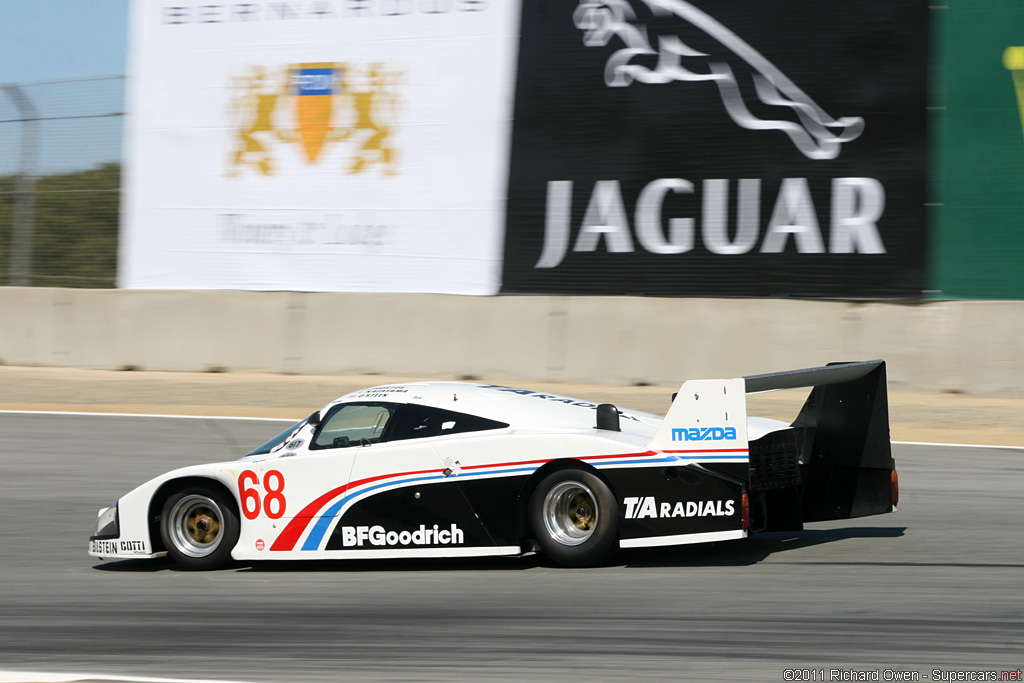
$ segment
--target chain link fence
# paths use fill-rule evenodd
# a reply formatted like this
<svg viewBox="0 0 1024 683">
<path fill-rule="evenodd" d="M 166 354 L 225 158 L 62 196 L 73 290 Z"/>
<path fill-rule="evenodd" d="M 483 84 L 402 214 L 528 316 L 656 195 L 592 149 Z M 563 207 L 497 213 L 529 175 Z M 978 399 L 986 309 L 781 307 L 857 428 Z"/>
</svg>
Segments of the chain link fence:
<svg viewBox="0 0 1024 683">
<path fill-rule="evenodd" d="M 15 84 L 0 84 L 0 285 L 107 288 L 115 286 L 117 262 L 125 76 Z"/>
</svg>

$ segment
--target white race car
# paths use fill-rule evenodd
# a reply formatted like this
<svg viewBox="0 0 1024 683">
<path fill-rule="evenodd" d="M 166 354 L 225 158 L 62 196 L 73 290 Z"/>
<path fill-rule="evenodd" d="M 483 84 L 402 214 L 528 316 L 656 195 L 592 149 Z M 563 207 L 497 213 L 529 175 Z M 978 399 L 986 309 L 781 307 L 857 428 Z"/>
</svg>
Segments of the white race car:
<svg viewBox="0 0 1024 683">
<path fill-rule="evenodd" d="M 803 523 L 892 512 L 898 500 L 898 482 L 890 447 L 884 361 L 869 361 L 725 380 L 690 380 L 681 385 L 665 418 L 547 393 L 486 384 L 431 382 L 375 387 L 343 396 L 237 461 L 181 468 L 149 481 L 100 512 L 89 542 L 89 555 L 104 558 L 150 558 L 168 554 L 184 569 L 211 569 L 233 560 L 483 556 L 541 552 L 557 563 L 578 566 L 602 562 L 617 549 L 741 539 L 756 531 L 801 529 Z M 813 385 L 813 390 L 793 424 L 746 416 L 746 393 Z"/>
</svg>

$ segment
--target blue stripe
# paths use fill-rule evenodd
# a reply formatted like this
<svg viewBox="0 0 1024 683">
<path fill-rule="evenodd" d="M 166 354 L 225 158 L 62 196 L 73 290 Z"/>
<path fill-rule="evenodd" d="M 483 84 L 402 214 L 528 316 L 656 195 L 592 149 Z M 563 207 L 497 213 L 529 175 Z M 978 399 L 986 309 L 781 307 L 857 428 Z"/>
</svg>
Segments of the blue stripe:
<svg viewBox="0 0 1024 683">
<path fill-rule="evenodd" d="M 347 503 L 372 491 L 388 487 L 396 487 L 412 483 L 427 481 L 437 481 L 447 479 L 443 474 L 380 483 L 346 495 L 329 507 L 317 520 L 302 546 L 301 550 L 318 550 L 331 523 Z M 682 460 L 690 460 L 694 461 L 731 459 L 746 460 L 743 456 L 729 455 L 702 455 L 686 456 L 670 455 L 663 458 L 651 458 L 624 460 L 616 460 L 587 463 L 597 467 L 624 465 L 676 462 Z M 482 471 L 462 474 L 463 477 L 525 473 L 531 473 L 537 470 L 538 466 L 529 466 L 506 469 Z M 585 456 L 581 461 L 587 462 Z"/>
<path fill-rule="evenodd" d="M 523 472 L 535 472 L 539 467 L 523 467 L 521 468 L 515 468 L 511 469 L 480 472 L 475 472 L 468 475 L 462 475 L 465 476 L 469 476 L 487 474 L 507 474 Z"/>
<path fill-rule="evenodd" d="M 690 460 L 694 461 L 717 460 L 733 460 L 745 462 L 749 460 L 748 456 L 738 455 L 703 455 L 685 456 L 673 455 L 672 457 L 677 460 Z"/>
<path fill-rule="evenodd" d="M 367 492 L 382 488 L 399 484 L 444 479 L 445 477 L 439 474 L 433 476 L 414 478 L 392 482 L 381 483 L 344 496 L 329 508 L 325 512 L 317 521 L 303 545 L 301 550 L 317 550 L 331 522 L 346 502 Z"/>
<path fill-rule="evenodd" d="M 597 467 L 609 466 L 616 465 L 641 464 L 655 463 L 672 462 L 676 460 L 670 457 L 656 459 L 648 458 L 640 460 L 627 460 L 599 461 L 601 462 L 587 463 Z"/>
<path fill-rule="evenodd" d="M 318 549 L 332 521 L 348 501 L 378 489 L 425 481 L 434 481 L 447 479 L 443 474 L 424 477 L 412 478 L 382 483 L 363 488 L 340 499 L 325 511 L 322 516 L 318 519 L 303 545 L 301 550 L 314 550 Z M 468 474 L 466 476 L 486 474 L 490 475 L 499 474 L 509 474 L 523 472 L 534 472 L 538 467 L 524 467 Z"/>
</svg>

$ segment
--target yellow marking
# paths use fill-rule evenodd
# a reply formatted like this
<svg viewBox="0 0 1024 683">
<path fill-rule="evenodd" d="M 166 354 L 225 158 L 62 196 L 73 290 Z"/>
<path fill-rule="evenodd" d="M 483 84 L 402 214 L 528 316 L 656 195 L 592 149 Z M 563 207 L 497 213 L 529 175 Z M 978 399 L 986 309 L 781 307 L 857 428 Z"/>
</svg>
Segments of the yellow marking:
<svg viewBox="0 0 1024 683">
<path fill-rule="evenodd" d="M 1018 46 L 1012 46 L 1005 49 L 1003 55 L 1003 63 L 1005 68 L 1012 71 L 1020 70 L 1024 70 L 1024 47 Z"/>
<path fill-rule="evenodd" d="M 1022 135 L 1024 135 L 1024 47 L 1020 46 L 1010 46 L 1005 49 L 1003 55 L 1003 64 L 1005 68 L 1011 71 L 1014 82 L 1022 128 Z"/>
<path fill-rule="evenodd" d="M 358 147 L 353 154 L 347 173 L 352 174 L 360 173 L 370 165 L 379 165 L 383 175 L 394 175 L 398 173 L 394 150 L 391 140 L 402 102 L 397 89 L 403 79 L 403 73 L 398 71 L 386 71 L 383 64 L 371 64 L 362 70 L 351 66 L 346 74 L 348 78 L 345 84 L 351 121 L 350 125 L 336 129 L 336 140 L 350 140 Z"/>
<path fill-rule="evenodd" d="M 230 115 L 241 123 L 236 132 L 237 139 L 227 173 L 229 177 L 237 176 L 241 167 L 250 166 L 263 175 L 274 174 L 275 161 L 267 145 L 273 137 L 287 141 L 287 133 L 276 130 L 274 120 L 280 99 L 288 93 L 290 86 L 290 79 L 259 67 L 254 67 L 246 74 L 233 80 L 234 96 L 229 103 Z"/>
</svg>

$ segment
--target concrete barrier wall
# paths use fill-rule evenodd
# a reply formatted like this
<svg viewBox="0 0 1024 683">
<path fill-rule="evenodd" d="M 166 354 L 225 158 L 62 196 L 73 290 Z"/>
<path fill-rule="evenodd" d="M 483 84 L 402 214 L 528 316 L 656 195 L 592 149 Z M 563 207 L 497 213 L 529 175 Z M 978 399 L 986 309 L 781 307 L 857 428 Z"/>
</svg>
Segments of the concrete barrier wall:
<svg viewBox="0 0 1024 683">
<path fill-rule="evenodd" d="M 186 371 L 224 370 L 287 373 L 380 373 L 425 376 L 625 384 L 643 383 L 673 385 L 687 378 L 733 376 L 817 365 L 836 360 L 887 359 L 892 389 L 931 392 L 950 391 L 984 395 L 1024 395 L 1024 302 L 939 302 L 909 305 L 790 300 L 514 296 L 468 297 L 438 295 L 205 291 L 80 290 L 0 287 L 0 362 L 11 365 Z"/>
</svg>

